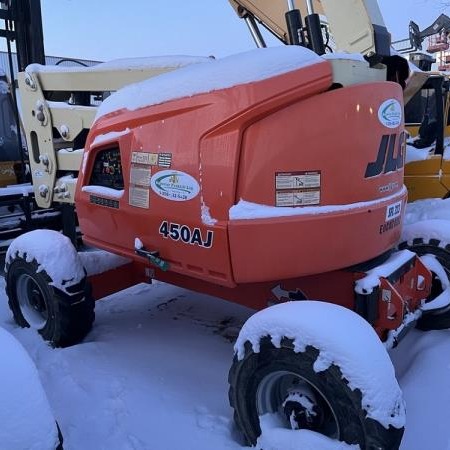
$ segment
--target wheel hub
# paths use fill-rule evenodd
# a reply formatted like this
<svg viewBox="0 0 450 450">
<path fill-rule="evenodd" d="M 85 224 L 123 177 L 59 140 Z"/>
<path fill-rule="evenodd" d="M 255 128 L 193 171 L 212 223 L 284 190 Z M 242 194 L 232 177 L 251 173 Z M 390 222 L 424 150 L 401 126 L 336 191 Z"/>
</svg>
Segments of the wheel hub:
<svg viewBox="0 0 450 450">
<path fill-rule="evenodd" d="M 261 381 L 256 392 L 256 401 L 257 411 L 259 416 L 271 415 L 278 418 L 277 421 L 281 420 L 280 425 L 294 430 L 305 429 L 317 432 L 334 439 L 339 438 L 340 432 L 336 415 L 324 394 L 312 383 L 296 373 L 281 370 L 268 373 Z"/>
<path fill-rule="evenodd" d="M 22 315 L 31 327 L 37 329 L 42 329 L 46 324 L 48 317 L 47 307 L 44 294 L 38 284 L 33 277 L 25 273 L 18 276 L 16 284 L 17 294 L 19 304 Z"/>
<path fill-rule="evenodd" d="M 323 421 L 323 412 L 320 407 L 313 392 L 305 386 L 301 386 L 290 389 L 287 397 L 283 403 L 284 413 L 293 430 L 306 429 L 311 430 L 318 429 L 321 425 Z"/>
</svg>

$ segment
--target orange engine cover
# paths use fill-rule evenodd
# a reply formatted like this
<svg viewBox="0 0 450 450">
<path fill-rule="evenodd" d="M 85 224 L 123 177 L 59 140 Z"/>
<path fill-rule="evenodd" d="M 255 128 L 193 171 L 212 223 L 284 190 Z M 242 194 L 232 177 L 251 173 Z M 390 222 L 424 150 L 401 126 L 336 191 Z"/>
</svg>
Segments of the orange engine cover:
<svg viewBox="0 0 450 450">
<path fill-rule="evenodd" d="M 123 109 L 100 118 L 90 132 L 77 186 L 76 205 L 81 229 L 87 242 L 115 253 L 141 260 L 134 252 L 137 237 L 149 251 L 157 251 L 174 272 L 229 287 L 239 284 L 292 278 L 339 269 L 376 257 L 394 246 L 399 238 L 406 192 L 403 186 L 404 140 L 403 132 L 401 87 L 393 83 L 372 83 L 331 90 L 332 74 L 330 63 L 325 61 L 264 80 L 197 95 L 131 111 Z M 123 186 L 100 188 L 103 177 L 115 171 L 123 172 Z M 110 159 L 120 154 L 120 167 Z"/>
</svg>

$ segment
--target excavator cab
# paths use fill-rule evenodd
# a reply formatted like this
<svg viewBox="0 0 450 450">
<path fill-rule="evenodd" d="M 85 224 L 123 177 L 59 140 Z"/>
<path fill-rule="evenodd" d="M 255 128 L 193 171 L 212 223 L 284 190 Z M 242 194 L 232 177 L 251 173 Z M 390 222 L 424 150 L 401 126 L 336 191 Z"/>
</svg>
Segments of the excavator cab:
<svg viewBox="0 0 450 450">
<path fill-rule="evenodd" d="M 439 73 L 430 77 L 419 92 L 409 101 L 405 107 L 405 123 L 410 134 L 415 138 L 411 144 L 416 148 L 426 148 L 435 144 L 434 154 L 442 155 L 444 148 L 445 126 L 446 120 L 444 116 L 447 116 L 449 83 Z"/>
<path fill-rule="evenodd" d="M 425 198 L 442 198 L 447 197 L 450 190 L 450 163 L 445 155 L 450 133 L 449 115 L 450 101 L 449 89 L 450 83 L 446 75 L 438 72 L 430 74 L 429 78 L 419 92 L 405 105 L 405 121 L 406 129 L 412 137 L 408 142 L 405 169 L 405 183 L 409 192 L 409 202 Z"/>
</svg>

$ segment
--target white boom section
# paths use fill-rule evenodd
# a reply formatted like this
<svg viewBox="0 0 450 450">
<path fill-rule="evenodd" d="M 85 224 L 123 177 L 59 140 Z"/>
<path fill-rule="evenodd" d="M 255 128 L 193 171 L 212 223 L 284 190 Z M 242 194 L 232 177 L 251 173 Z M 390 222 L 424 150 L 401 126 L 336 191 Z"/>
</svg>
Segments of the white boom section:
<svg viewBox="0 0 450 450">
<path fill-rule="evenodd" d="M 374 53 L 376 48 L 375 35 L 375 27 L 384 28 L 385 24 L 378 5 L 377 0 L 314 0 L 312 4 L 314 12 L 325 16 L 338 50 L 343 50 L 349 53 L 359 53 L 363 55 L 370 55 Z M 288 41 L 288 32 L 285 17 L 287 6 L 286 0 L 228 0 L 241 18 L 248 14 L 255 18 L 286 44 Z M 308 2 L 304 0 L 294 0 L 294 6 L 299 9 L 303 18 L 308 12 Z"/>
<path fill-rule="evenodd" d="M 377 0 L 320 0 L 326 16 L 338 50 L 344 50 L 350 53 L 357 53 L 370 56 L 375 53 L 376 46 L 375 37 L 375 27 L 381 28 L 385 28 L 385 24 L 379 8 Z"/>
<path fill-rule="evenodd" d="M 94 103 L 87 106 L 74 104 L 71 99 L 75 93 L 87 93 L 88 98 L 93 94 L 102 96 L 125 86 L 192 64 L 203 62 L 209 58 L 197 57 L 156 57 L 114 61 L 87 68 L 32 65 L 18 75 L 22 117 L 29 153 L 30 165 L 36 202 L 42 208 L 50 207 L 53 202 L 66 203 L 73 203 L 78 172 L 83 158 L 83 148 L 77 148 L 77 138 L 91 128 L 98 107 Z"/>
<path fill-rule="evenodd" d="M 288 32 L 286 24 L 285 14 L 287 10 L 287 4 L 286 0 L 229 0 L 230 3 L 240 17 L 245 17 L 246 11 L 259 21 L 275 35 L 281 40 L 286 43 L 288 42 Z M 294 7 L 300 10 L 303 17 L 307 14 L 307 8 L 305 0 L 293 0 L 292 2 Z M 319 14 L 324 14 L 320 0 L 313 0 L 314 11 Z"/>
</svg>

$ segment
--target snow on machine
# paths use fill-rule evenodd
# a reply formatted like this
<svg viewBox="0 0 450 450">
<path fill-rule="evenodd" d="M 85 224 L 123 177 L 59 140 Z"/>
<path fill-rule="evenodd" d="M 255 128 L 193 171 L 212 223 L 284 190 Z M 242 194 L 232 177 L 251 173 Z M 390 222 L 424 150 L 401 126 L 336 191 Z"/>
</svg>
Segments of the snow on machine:
<svg viewBox="0 0 450 450">
<path fill-rule="evenodd" d="M 403 182 L 405 142 L 402 87 L 389 78 L 398 79 L 398 60 L 390 58 L 389 34 L 381 26 L 373 27 L 367 60 L 361 57 L 325 58 L 300 45 L 257 50 L 221 59 L 185 57 L 119 61 L 72 70 L 32 65 L 18 76 L 35 196 L 41 208 L 60 202 L 75 210 L 84 243 L 104 252 L 78 253 L 73 240 L 55 231 L 37 230 L 20 236 L 10 245 L 6 259 L 6 279 L 9 304 L 18 325 L 35 329 L 55 347 L 79 343 L 90 330 L 94 319 L 94 300 L 138 283 L 159 280 L 226 299 L 259 310 L 244 326 L 235 345 L 236 354 L 229 375 L 229 396 L 237 425 L 251 446 L 281 428 L 295 439 L 304 431 L 315 432 L 324 440 L 337 440 L 366 449 L 399 449 L 405 423 L 405 407 L 386 348 L 395 346 L 412 327 L 445 306 L 446 296 L 433 297 L 433 264 L 409 250 L 395 250 L 400 238 L 407 195 Z M 99 107 L 86 101 L 93 94 L 106 98 Z M 291 9 L 289 23 L 301 22 L 298 11 Z M 316 38 L 313 25 L 306 35 L 305 46 Z M 63 150 L 53 144 L 55 139 L 67 142 Z M 66 229 L 76 230 L 76 219 Z"/>
</svg>

